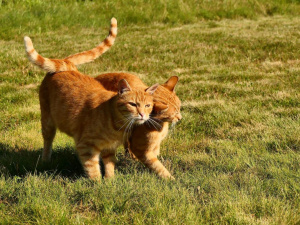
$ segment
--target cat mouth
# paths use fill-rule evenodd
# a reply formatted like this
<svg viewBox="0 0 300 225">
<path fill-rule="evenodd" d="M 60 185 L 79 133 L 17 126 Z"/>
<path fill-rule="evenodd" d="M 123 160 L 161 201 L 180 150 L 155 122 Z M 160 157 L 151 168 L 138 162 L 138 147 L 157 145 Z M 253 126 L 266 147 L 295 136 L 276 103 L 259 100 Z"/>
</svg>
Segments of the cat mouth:
<svg viewBox="0 0 300 225">
<path fill-rule="evenodd" d="M 136 119 L 136 121 L 134 121 L 138 124 L 142 124 L 146 122 L 146 120 L 142 119 Z"/>
</svg>

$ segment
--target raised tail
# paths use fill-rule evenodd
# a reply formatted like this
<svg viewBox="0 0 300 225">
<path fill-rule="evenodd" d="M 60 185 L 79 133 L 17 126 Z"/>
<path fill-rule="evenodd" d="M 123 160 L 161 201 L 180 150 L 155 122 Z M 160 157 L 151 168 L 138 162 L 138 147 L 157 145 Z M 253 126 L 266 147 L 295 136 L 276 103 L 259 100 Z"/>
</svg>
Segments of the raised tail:
<svg viewBox="0 0 300 225">
<path fill-rule="evenodd" d="M 66 71 L 77 71 L 76 65 L 87 63 L 93 61 L 109 49 L 114 43 L 117 33 L 117 21 L 114 17 L 111 20 L 111 25 L 110 29 L 109 34 L 99 45 L 91 50 L 75 54 L 68 57 L 64 59 L 53 59 L 45 58 L 38 54 L 38 53 L 34 48 L 32 42 L 30 38 L 26 36 L 24 37 L 24 41 L 26 52 L 28 57 L 31 62 L 39 67 L 44 70 L 51 73 Z"/>
<path fill-rule="evenodd" d="M 64 59 L 63 60 L 59 59 L 51 59 L 45 58 L 38 54 L 38 53 L 34 48 L 31 39 L 25 35 L 24 39 L 25 49 L 28 57 L 31 62 L 36 65 L 42 69 L 47 71 L 48 72 L 52 73 L 64 71 L 77 71 L 76 67 L 73 63 L 68 60 Z"/>
<path fill-rule="evenodd" d="M 104 40 L 103 42 L 102 42 L 96 47 L 90 50 L 79 53 L 69 56 L 66 58 L 65 59 L 70 61 L 71 62 L 75 65 L 83 64 L 86 63 L 90 62 L 94 60 L 100 56 L 104 53 L 113 45 L 117 35 L 117 20 L 114 18 L 111 19 L 111 24 L 109 34 Z"/>
</svg>

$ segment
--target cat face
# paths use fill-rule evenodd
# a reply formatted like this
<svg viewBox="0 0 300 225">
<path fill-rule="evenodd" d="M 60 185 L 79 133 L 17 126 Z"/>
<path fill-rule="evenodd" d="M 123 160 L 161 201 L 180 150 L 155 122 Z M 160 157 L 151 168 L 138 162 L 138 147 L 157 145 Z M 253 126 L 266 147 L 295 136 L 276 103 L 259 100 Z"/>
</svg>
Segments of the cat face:
<svg viewBox="0 0 300 225">
<path fill-rule="evenodd" d="M 175 123 L 182 119 L 182 117 L 180 111 L 181 103 L 179 99 L 176 95 L 174 91 L 174 89 L 178 81 L 178 77 L 176 76 L 172 76 L 167 82 L 160 86 L 154 94 L 154 104 L 153 111 L 151 115 L 151 117 L 164 122 L 168 122 Z"/>
<path fill-rule="evenodd" d="M 157 84 L 150 87 L 145 91 L 139 90 L 132 90 L 131 88 L 125 79 L 121 79 L 118 85 L 118 92 L 119 98 L 118 102 L 119 110 L 125 120 L 121 121 L 130 124 L 142 124 L 148 120 L 151 112 L 153 108 L 153 95 L 159 85 Z"/>
<path fill-rule="evenodd" d="M 152 117 L 162 121 L 165 122 L 167 122 L 176 123 L 182 119 L 181 112 L 180 114 L 180 109 L 181 103 L 179 99 L 175 94 L 169 93 L 169 95 L 163 97 L 164 99 L 158 102 L 155 102 L 153 109 L 152 116 L 151 114 Z"/>
</svg>

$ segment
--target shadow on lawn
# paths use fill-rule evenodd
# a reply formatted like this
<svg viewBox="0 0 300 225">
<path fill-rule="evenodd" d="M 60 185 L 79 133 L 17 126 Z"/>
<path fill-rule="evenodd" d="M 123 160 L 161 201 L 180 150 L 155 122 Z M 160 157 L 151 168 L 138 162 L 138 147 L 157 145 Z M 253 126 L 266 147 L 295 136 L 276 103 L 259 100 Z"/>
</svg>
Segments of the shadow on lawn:
<svg viewBox="0 0 300 225">
<path fill-rule="evenodd" d="M 60 148 L 55 149 L 52 154 L 51 162 L 47 163 L 43 163 L 41 160 L 41 149 L 35 150 L 29 150 L 22 148 L 16 147 L 12 147 L 6 144 L 0 143 L 0 172 L 8 176 L 18 176 L 22 177 L 28 174 L 38 174 L 43 173 L 52 174 L 75 179 L 77 177 L 84 176 L 83 170 L 74 150 L 70 147 Z"/>
<path fill-rule="evenodd" d="M 9 177 L 16 176 L 22 177 L 31 174 L 43 174 L 45 173 L 50 175 L 59 176 L 70 179 L 76 179 L 85 176 L 84 172 L 79 160 L 73 147 L 61 147 L 55 148 L 52 154 L 51 162 L 47 163 L 43 163 L 41 160 L 42 149 L 32 150 L 25 149 L 17 147 L 12 147 L 3 143 L 0 143 L 0 173 L 5 175 Z M 145 170 L 141 164 L 137 163 L 133 160 L 126 157 L 121 153 L 117 154 L 118 161 L 116 167 L 119 173 L 124 174 L 132 173 L 132 168 L 135 167 L 134 171 L 135 170 Z M 100 164 L 101 168 L 102 176 L 104 171 L 102 161 Z"/>
</svg>

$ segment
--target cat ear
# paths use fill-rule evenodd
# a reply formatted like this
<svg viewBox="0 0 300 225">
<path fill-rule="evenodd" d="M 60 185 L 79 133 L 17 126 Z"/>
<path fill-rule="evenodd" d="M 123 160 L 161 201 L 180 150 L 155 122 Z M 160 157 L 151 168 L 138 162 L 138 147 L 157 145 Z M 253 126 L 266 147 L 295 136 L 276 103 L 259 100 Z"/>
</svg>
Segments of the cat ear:
<svg viewBox="0 0 300 225">
<path fill-rule="evenodd" d="M 146 92 L 152 95 L 157 89 L 159 85 L 160 84 L 155 84 L 150 87 L 146 89 Z"/>
<path fill-rule="evenodd" d="M 155 102 L 154 106 L 153 107 L 153 112 L 156 113 L 162 113 L 166 112 L 169 108 L 170 107 L 166 104 L 164 104 L 160 102 Z"/>
<path fill-rule="evenodd" d="M 123 79 L 119 81 L 118 86 L 118 93 L 120 94 L 124 94 L 122 93 L 130 91 L 132 90 L 130 86 L 126 80 L 124 79 Z"/>
<path fill-rule="evenodd" d="M 165 82 L 162 86 L 163 86 L 171 91 L 175 92 L 174 91 L 174 89 L 179 79 L 178 76 L 173 76 L 169 78 L 168 81 Z"/>
</svg>

